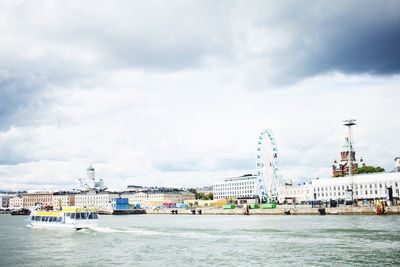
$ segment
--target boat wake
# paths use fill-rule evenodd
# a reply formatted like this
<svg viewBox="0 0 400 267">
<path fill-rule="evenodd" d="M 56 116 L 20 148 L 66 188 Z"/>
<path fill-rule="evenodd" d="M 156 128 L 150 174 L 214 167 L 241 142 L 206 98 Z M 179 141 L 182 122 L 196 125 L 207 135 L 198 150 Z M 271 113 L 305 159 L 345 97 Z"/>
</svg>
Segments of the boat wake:
<svg viewBox="0 0 400 267">
<path fill-rule="evenodd" d="M 160 231 L 150 230 L 138 228 L 117 228 L 103 227 L 99 227 L 95 226 L 97 227 L 91 227 L 86 230 L 100 233 L 128 233 L 140 235 L 162 235 L 169 234 Z"/>
<path fill-rule="evenodd" d="M 193 238 L 197 239 L 202 238 L 209 239 L 213 239 L 221 237 L 222 239 L 225 235 L 220 236 L 213 233 L 202 233 L 198 231 L 191 231 L 187 229 L 183 230 L 184 229 L 159 229 L 161 230 L 155 229 L 134 228 L 130 227 L 120 228 L 102 227 L 95 227 L 91 227 L 87 229 L 84 229 L 78 232 L 86 233 L 95 232 L 105 234 L 112 234 L 119 233 L 135 235 L 146 236 L 158 236 L 188 238 Z"/>
</svg>

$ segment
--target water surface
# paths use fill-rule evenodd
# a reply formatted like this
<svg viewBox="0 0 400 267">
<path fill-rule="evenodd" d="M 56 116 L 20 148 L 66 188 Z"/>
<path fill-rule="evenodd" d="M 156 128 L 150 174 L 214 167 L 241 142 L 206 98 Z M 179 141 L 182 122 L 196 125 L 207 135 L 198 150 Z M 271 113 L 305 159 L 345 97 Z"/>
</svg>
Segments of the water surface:
<svg viewBox="0 0 400 267">
<path fill-rule="evenodd" d="M 26 216 L 0 215 L 0 266 L 107 266 L 111 265 L 128 266 L 294 266 L 387 266 L 400 265 L 400 216 L 247 216 L 163 215 L 101 216 L 99 227 L 89 230 L 74 231 L 50 229 L 34 229 L 27 227 Z"/>
</svg>

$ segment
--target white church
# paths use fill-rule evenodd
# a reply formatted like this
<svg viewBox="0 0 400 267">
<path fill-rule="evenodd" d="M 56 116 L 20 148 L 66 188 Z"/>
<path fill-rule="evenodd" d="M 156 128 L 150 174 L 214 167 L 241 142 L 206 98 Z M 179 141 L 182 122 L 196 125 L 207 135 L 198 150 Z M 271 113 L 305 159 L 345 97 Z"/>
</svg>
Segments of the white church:
<svg viewBox="0 0 400 267">
<path fill-rule="evenodd" d="M 94 169 L 91 164 L 86 170 L 87 172 L 87 177 L 84 179 L 80 179 L 79 177 L 78 181 L 77 190 L 84 191 L 103 191 L 107 188 L 104 186 L 104 182 L 102 178 L 98 181 L 95 180 L 95 169 Z"/>
</svg>

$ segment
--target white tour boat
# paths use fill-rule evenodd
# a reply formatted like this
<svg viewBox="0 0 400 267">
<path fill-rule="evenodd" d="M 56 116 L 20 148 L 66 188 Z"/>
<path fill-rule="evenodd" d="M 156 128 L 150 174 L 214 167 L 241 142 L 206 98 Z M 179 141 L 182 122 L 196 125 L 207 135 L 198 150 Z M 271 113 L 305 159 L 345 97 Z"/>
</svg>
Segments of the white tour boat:
<svg viewBox="0 0 400 267">
<path fill-rule="evenodd" d="M 66 207 L 59 211 L 43 211 L 45 210 L 37 211 L 32 211 L 30 215 L 30 222 L 33 228 L 64 228 L 80 230 L 81 229 L 97 226 L 98 218 L 96 209 L 90 208 Z"/>
</svg>

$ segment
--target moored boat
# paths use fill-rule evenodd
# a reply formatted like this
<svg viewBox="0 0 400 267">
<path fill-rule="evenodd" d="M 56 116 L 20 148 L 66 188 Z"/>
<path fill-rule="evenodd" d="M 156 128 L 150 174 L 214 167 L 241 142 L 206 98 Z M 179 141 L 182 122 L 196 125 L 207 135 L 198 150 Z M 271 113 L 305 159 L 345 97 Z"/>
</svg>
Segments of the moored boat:
<svg viewBox="0 0 400 267">
<path fill-rule="evenodd" d="M 50 211 L 41 210 L 39 211 L 32 211 L 30 215 L 30 222 L 32 227 L 37 228 L 63 228 L 79 230 L 82 229 L 97 226 L 98 218 L 96 209 L 90 208 L 66 207 L 59 211 L 50 210 Z"/>
</svg>

